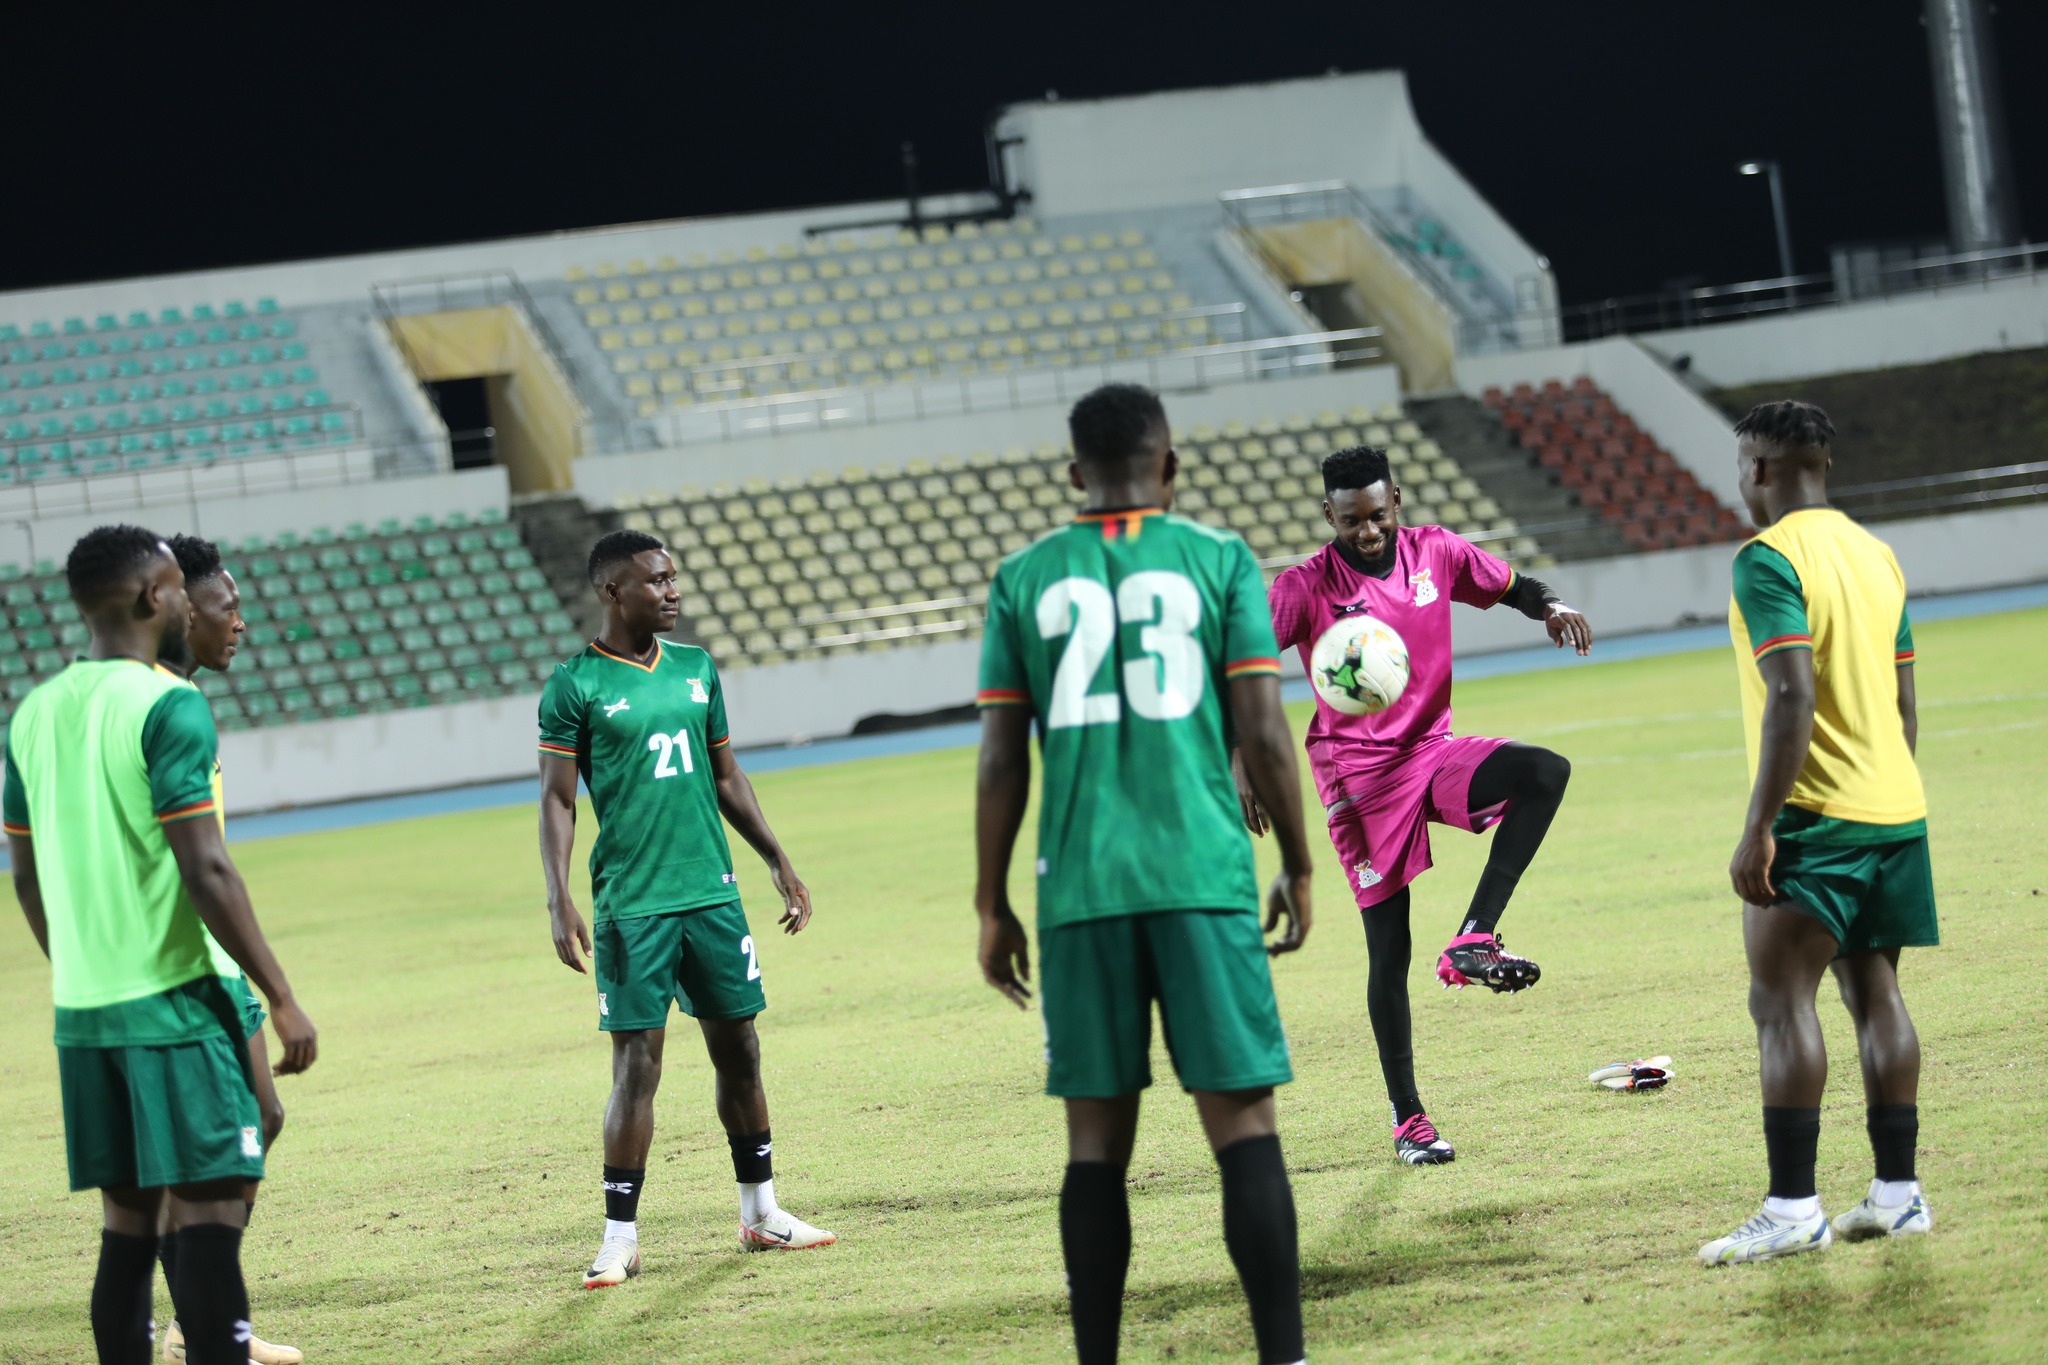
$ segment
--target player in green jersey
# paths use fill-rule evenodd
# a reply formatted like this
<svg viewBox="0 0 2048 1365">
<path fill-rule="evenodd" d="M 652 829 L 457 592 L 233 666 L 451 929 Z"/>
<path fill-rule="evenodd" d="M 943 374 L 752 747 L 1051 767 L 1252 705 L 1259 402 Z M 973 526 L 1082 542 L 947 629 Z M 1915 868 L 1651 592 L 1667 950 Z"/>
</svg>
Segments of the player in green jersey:
<svg viewBox="0 0 2048 1365">
<path fill-rule="evenodd" d="M 1115 1360 L 1132 1239 L 1125 1180 L 1149 1067 L 1152 1005 L 1156 1000 L 1178 1079 L 1192 1094 L 1222 1174 L 1225 1240 L 1248 1298 L 1261 1362 L 1296 1362 L 1304 1357 L 1294 1205 L 1276 1129 L 1273 1088 L 1292 1078 L 1266 956 L 1298 949 L 1310 926 L 1310 863 L 1293 748 L 1279 697 L 1279 668 L 1263 577 L 1243 540 L 1168 513 L 1178 463 L 1159 399 L 1136 385 L 1106 385 L 1072 409 L 1073 481 L 1088 497 L 1079 519 L 1004 560 L 991 584 L 978 699 L 984 714 L 977 805 L 979 957 L 986 980 L 1022 1008 L 1029 998 L 1028 940 L 1008 901 L 1007 874 L 1030 787 L 1030 731 L 1036 723 L 1043 760 L 1037 906 L 1049 1093 L 1066 1100 L 1070 1152 L 1059 1211 L 1077 1351 L 1083 1365 Z M 1254 862 L 1230 771 L 1233 742 L 1261 799 L 1268 799 L 1285 871 L 1272 890 L 1266 928 L 1288 927 L 1269 949 L 1261 936 Z"/>
<path fill-rule="evenodd" d="M 225 569 L 217 545 L 202 538 L 177 534 L 167 542 L 183 573 L 191 615 L 184 639 L 166 640 L 156 667 L 196 687 L 193 678 L 200 667 L 222 674 L 229 669 L 247 627 L 240 614 L 241 592 L 232 574 Z M 275 1085 L 262 1025 L 267 1015 L 249 987 L 241 968 L 209 934 L 206 942 L 216 970 L 243 1010 L 250 1073 L 261 1114 L 266 1155 L 272 1150 L 284 1124 L 284 1110 Z M 261 1340 L 252 1334 L 245 1345 L 251 1365 L 300 1365 L 303 1351 Z M 167 1284 L 174 1281 L 177 1241 L 160 1228 L 159 1256 Z M 165 1358 L 183 1359 L 182 1327 L 174 1317 L 165 1330 Z M 212 779 L 215 814 L 224 831 L 225 812 L 222 771 L 216 758 Z M 243 1197 L 251 1216 L 259 1185 L 250 1181 Z"/>
<path fill-rule="evenodd" d="M 763 859 L 785 908 L 779 924 L 794 935 L 811 919 L 810 895 L 762 814 L 750 782 L 731 752 L 723 696 L 714 662 L 703 649 L 658 638 L 676 622 L 680 599 L 673 561 L 658 539 L 623 530 L 599 539 L 589 559 L 589 578 L 604 607 L 604 630 L 587 648 L 555 669 L 540 700 L 540 842 L 555 949 L 562 963 L 581 973 L 594 955 L 600 1028 L 613 1037 L 613 1085 L 604 1124 L 606 1229 L 599 1252 L 583 1281 L 588 1289 L 618 1284 L 639 1271 L 637 1207 L 644 1179 L 671 1001 L 698 1021 L 717 1079 L 716 1110 L 728 1137 L 741 1203 L 740 1243 L 748 1251 L 814 1248 L 837 1240 L 778 1207 L 772 1179 L 771 1138 L 754 1018 L 765 1006 L 758 951 L 741 906 L 722 815 Z M 590 857 L 595 933 L 574 906 L 568 886 L 579 775 L 588 789 L 599 829 Z"/>
<path fill-rule="evenodd" d="M 90 1315 L 101 1361 L 147 1361 L 152 1348 L 151 1289 L 163 1209 L 177 1247 L 171 1290 L 192 1365 L 240 1365 L 248 1359 L 248 1301 L 239 1261 L 245 1185 L 263 1175 L 261 1118 L 249 1076 L 242 1008 L 226 989 L 207 948 L 208 932 L 267 995 L 283 1052 L 278 1073 L 302 1072 L 316 1057 L 317 1036 L 263 938 L 214 816 L 215 729 L 203 696 L 155 666 L 166 640 L 175 647 L 187 628 L 189 609 L 178 561 L 154 532 L 112 525 L 83 536 L 66 562 L 70 591 L 91 634 L 87 654 L 27 696 L 9 726 L 1 797 L 18 901 L 51 967 L 71 1188 L 101 1190 L 105 1225 Z"/>
</svg>

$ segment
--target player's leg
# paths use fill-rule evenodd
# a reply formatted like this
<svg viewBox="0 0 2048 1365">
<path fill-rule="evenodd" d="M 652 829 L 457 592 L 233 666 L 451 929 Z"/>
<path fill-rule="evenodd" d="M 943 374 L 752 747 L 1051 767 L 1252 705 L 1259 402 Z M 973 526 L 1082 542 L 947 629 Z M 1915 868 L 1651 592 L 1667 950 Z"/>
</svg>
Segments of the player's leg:
<svg viewBox="0 0 2048 1365">
<path fill-rule="evenodd" d="M 1500 812 L 1488 856 L 1461 928 L 1439 959 L 1438 975 L 1448 986 L 1481 982 L 1497 992 L 1519 990 L 1535 984 L 1542 973 L 1534 962 L 1505 952 L 1495 929 L 1520 879 L 1538 851 L 1563 798 L 1570 776 L 1570 763 L 1548 749 L 1509 741 L 1483 751 L 1493 740 L 1452 741 L 1449 758 L 1432 784 L 1432 803 L 1449 823 L 1482 830 Z M 1465 755 L 1485 752 L 1474 766 Z"/>
<path fill-rule="evenodd" d="M 1749 1010 L 1757 1030 L 1769 1188 L 1763 1211 L 1735 1231 L 1700 1248 L 1700 1256 L 1711 1265 L 1756 1260 L 1826 1247 L 1833 1238 L 1816 1192 L 1814 1172 L 1828 1062 L 1814 998 L 1841 941 L 1830 926 L 1792 901 L 1770 906 L 1744 906 L 1744 939 L 1750 974 Z M 1774 866 L 1773 883 L 1783 888 L 1787 883 Z"/>
<path fill-rule="evenodd" d="M 1901 995 L 1896 974 L 1898 947 L 1856 953 L 1838 960 L 1832 965 L 1842 999 L 1856 1027 L 1867 1108 L 1867 1127 L 1876 1169 L 1866 1198 L 1834 1219 L 1834 1231 L 1851 1239 L 1931 1231 L 1932 1217 L 1917 1180 L 1915 1164 L 1918 1128 L 1917 1089 L 1920 1067 L 1920 1047 L 1917 1033 Z"/>
<path fill-rule="evenodd" d="M 1408 882 L 1431 864 L 1425 811 L 1431 769 L 1411 761 L 1357 783 L 1357 795 L 1340 800 L 1330 811 L 1329 833 L 1361 914 L 1368 950 L 1367 1013 L 1388 1093 L 1397 1157 L 1410 1164 L 1440 1164 L 1454 1159 L 1453 1147 L 1438 1134 L 1425 1112 L 1415 1083 L 1408 978 L 1412 952 Z"/>
<path fill-rule="evenodd" d="M 1167 1045 L 1182 1083 L 1192 1092 L 1221 1176 L 1224 1238 L 1246 1295 L 1262 1365 L 1290 1365 L 1304 1358 L 1296 1212 L 1275 1120 L 1273 1089 L 1293 1076 L 1256 917 L 1240 913 L 1188 911 L 1138 917 L 1155 980 Z"/>
<path fill-rule="evenodd" d="M 737 901 L 683 915 L 683 947 L 675 992 L 679 1007 L 697 1019 L 715 1075 L 715 1106 L 728 1140 L 739 1197 L 741 1246 L 750 1251 L 797 1250 L 832 1245 L 837 1235 L 810 1225 L 779 1207 L 773 1178 L 772 1140 L 755 1019 L 766 1007 L 758 955 L 741 905 Z"/>
<path fill-rule="evenodd" d="M 606 1222 L 600 1247 L 582 1282 L 587 1289 L 610 1287 L 640 1273 L 637 1215 L 654 1128 L 654 1104 L 662 1073 L 666 1030 L 682 948 L 682 916 L 670 914 L 600 921 L 592 925 L 600 1029 L 612 1039 L 612 1085 L 604 1112 L 602 1186 Z"/>
<path fill-rule="evenodd" d="M 1061 1189 L 1059 1208 L 1061 1243 L 1069 1290 L 1071 1318 L 1080 1365 L 1102 1365 L 1117 1359 L 1123 1297 L 1131 1255 L 1132 1239 L 1126 1180 L 1139 1117 L 1140 1094 L 1135 1093 L 1109 1098 L 1070 1098 L 1065 1101 L 1069 1138 L 1069 1159 Z"/>
<path fill-rule="evenodd" d="M 98 1359 L 108 1365 L 145 1365 L 151 1358 L 154 1340 L 153 1301 L 154 1264 L 164 1210 L 163 1189 L 102 1188 L 103 1226 L 99 1259 L 91 1297 L 90 1317 Z"/>
<path fill-rule="evenodd" d="M 1060 1198 L 1061 1241 L 1078 1358 L 1085 1365 L 1115 1361 L 1132 1243 L 1126 1175 L 1136 1131 L 1140 1094 L 1151 1084 L 1150 1053 L 1154 983 L 1141 946 L 1141 916 L 1121 916 L 1051 927 L 1040 932 L 1038 966 L 1041 1020 L 1046 1034 L 1047 1093 L 1066 1102 L 1070 1151 Z"/>
<path fill-rule="evenodd" d="M 240 1249 L 247 1212 L 244 1179 L 232 1178 L 172 1185 L 169 1190 L 168 1206 L 170 1235 L 177 1244 L 175 1257 L 176 1275 L 169 1288 L 183 1337 L 183 1358 L 190 1365 L 242 1365 L 250 1359 L 249 1299 L 240 1261 Z"/>
</svg>

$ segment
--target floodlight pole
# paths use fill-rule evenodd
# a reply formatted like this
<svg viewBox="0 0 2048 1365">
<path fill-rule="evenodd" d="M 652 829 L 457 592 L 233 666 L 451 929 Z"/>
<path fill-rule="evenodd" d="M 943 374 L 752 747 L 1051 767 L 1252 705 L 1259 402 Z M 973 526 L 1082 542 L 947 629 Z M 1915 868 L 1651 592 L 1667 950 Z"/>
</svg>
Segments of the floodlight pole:
<svg viewBox="0 0 2048 1365">
<path fill-rule="evenodd" d="M 1781 278 L 1790 278 L 1794 273 L 1790 237 L 1779 163 L 1773 160 L 1743 162 L 1737 166 L 1738 173 L 1748 176 L 1760 174 L 1767 175 L 1770 190 Z"/>
</svg>

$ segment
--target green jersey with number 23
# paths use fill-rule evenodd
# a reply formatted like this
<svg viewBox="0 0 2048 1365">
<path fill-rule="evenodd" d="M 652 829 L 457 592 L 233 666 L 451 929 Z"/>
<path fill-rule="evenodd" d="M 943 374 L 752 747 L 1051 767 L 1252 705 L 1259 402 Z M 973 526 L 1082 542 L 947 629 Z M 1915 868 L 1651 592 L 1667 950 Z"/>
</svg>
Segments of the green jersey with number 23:
<svg viewBox="0 0 2048 1365">
<path fill-rule="evenodd" d="M 1265 584 L 1248 546 L 1235 535 L 1153 509 L 1086 515 L 1004 560 L 991 583 L 978 701 L 981 706 L 1026 705 L 1035 715 L 1044 760 L 1038 856 L 1038 921 L 1042 930 L 1084 920 L 1159 910 L 1257 909 L 1255 869 L 1230 770 L 1229 680 L 1243 675 L 1279 673 Z"/>
<path fill-rule="evenodd" d="M 656 660 L 646 665 L 593 644 L 554 669 L 539 705 L 539 751 L 575 759 L 600 828 L 590 856 L 595 921 L 619 920 L 703 908 L 737 900 L 736 882 L 711 765 L 711 751 L 730 743 L 722 694 L 711 655 L 696 646 L 659 641 Z"/>
</svg>

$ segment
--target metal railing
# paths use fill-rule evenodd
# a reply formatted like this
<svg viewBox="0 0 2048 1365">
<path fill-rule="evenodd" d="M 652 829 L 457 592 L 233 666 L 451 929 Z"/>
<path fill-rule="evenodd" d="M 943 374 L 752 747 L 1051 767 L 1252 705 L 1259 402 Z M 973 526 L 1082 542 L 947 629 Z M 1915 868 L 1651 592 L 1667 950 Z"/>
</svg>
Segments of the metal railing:
<svg viewBox="0 0 2048 1365">
<path fill-rule="evenodd" d="M 1932 513 L 1980 510 L 2048 498 L 2048 461 L 2036 461 L 1831 488 L 1830 501 L 1859 520 L 1880 521 Z"/>
<path fill-rule="evenodd" d="M 1923 257 L 1904 262 L 1861 266 L 1851 272 L 1821 272 L 1615 298 L 1561 308 L 1555 331 L 1545 331 L 1543 314 L 1517 314 L 1515 335 L 1529 340 L 1505 343 L 1500 332 L 1461 322 L 1460 353 L 1521 348 L 1528 345 L 1584 342 L 1633 333 L 1687 329 L 1805 310 L 1962 287 L 1984 288 L 2016 280 L 2035 282 L 2048 270 L 2048 244 L 2024 244 L 2015 247 Z"/>
<path fill-rule="evenodd" d="M 934 377 L 905 384 L 831 388 L 673 408 L 653 422 L 588 423 L 584 450 L 633 450 L 727 441 L 757 435 L 808 431 L 1018 409 L 1026 406 L 1067 402 L 1108 381 L 1142 382 L 1160 391 L 1202 389 L 1220 383 L 1283 378 L 1379 357 L 1378 328 L 1359 328 L 1217 344 L 1077 366 L 1013 369 Z"/>
</svg>

